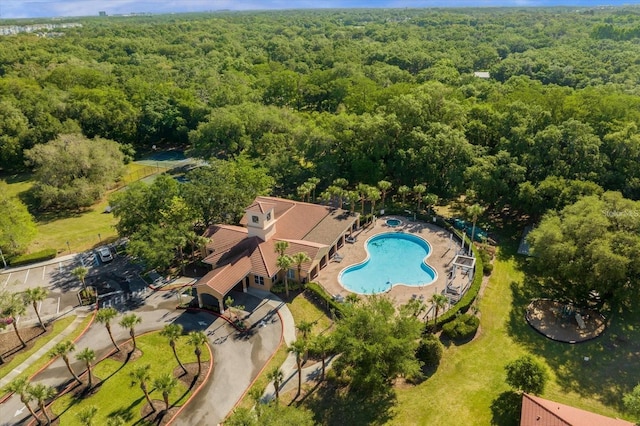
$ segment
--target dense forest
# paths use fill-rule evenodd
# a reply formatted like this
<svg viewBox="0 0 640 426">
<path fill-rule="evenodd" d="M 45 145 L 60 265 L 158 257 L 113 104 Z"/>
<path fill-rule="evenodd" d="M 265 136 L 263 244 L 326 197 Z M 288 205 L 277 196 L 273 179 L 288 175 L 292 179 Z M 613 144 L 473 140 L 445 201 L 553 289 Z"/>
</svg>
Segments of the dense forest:
<svg viewBox="0 0 640 426">
<path fill-rule="evenodd" d="M 386 179 L 394 186 L 424 184 L 429 192 L 448 199 L 472 189 L 482 202 L 493 207 L 507 206 L 534 217 L 575 202 L 581 195 L 598 195 L 613 189 L 632 199 L 640 199 L 640 42 L 640 8 L 625 8 L 332 10 L 89 18 L 75 19 L 82 27 L 59 29 L 50 34 L 21 34 L 0 37 L 0 169 L 10 172 L 26 168 L 24 151 L 65 134 L 82 133 L 85 137 L 111 139 L 141 154 L 156 148 L 180 147 L 197 157 L 227 159 L 243 155 L 263 166 L 275 180 L 274 193 L 287 196 L 310 177 L 320 177 L 319 191 L 338 178 L 370 184 Z M 474 77 L 474 71 L 489 71 L 490 78 Z"/>
</svg>

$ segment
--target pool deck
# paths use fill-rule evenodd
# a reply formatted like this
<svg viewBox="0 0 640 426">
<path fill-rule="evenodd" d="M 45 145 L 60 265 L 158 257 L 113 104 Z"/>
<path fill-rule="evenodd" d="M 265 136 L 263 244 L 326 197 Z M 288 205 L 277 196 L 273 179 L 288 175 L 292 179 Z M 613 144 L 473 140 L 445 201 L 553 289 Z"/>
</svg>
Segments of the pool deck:
<svg viewBox="0 0 640 426">
<path fill-rule="evenodd" d="M 339 283 L 338 276 L 344 268 L 362 261 L 367 257 L 365 246 L 367 240 L 377 234 L 393 232 L 402 232 L 417 235 L 428 241 L 433 250 L 427 258 L 427 263 L 437 271 L 438 278 L 430 284 L 423 286 L 414 286 L 396 285 L 390 290 L 384 293 L 392 298 L 399 305 L 403 304 L 414 298 L 423 299 L 430 309 L 431 305 L 428 301 L 436 291 L 440 293 L 445 289 L 446 282 L 453 259 L 460 248 L 456 240 L 450 240 L 451 232 L 429 223 L 417 221 L 409 221 L 406 217 L 394 216 L 385 216 L 377 219 L 374 225 L 354 232 L 353 236 L 357 238 L 356 243 L 347 243 L 338 252 L 343 258 L 342 262 L 331 261 L 320 273 L 316 281 L 322 285 L 329 294 L 347 296 L 350 292 Z M 394 227 L 386 226 L 386 219 L 397 218 L 403 221 L 401 225 Z M 455 285 L 466 283 L 468 279 L 459 272 L 454 280 Z"/>
</svg>

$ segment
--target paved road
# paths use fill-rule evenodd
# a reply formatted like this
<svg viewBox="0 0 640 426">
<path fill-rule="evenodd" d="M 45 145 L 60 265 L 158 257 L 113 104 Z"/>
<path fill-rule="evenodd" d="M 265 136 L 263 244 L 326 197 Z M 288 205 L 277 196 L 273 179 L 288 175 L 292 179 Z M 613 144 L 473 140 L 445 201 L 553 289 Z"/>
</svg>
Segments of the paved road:
<svg viewBox="0 0 640 426">
<path fill-rule="evenodd" d="M 214 355 L 214 371 L 204 388 L 195 397 L 188 408 L 184 410 L 176 420 L 174 425 L 215 425 L 222 422 L 245 392 L 278 347 L 281 341 L 282 324 L 275 308 L 264 300 L 248 294 L 234 293 L 233 297 L 237 304 L 244 305 L 246 310 L 251 312 L 247 320 L 251 326 L 250 332 L 240 334 L 223 319 L 218 318 L 206 329 Z"/>
</svg>

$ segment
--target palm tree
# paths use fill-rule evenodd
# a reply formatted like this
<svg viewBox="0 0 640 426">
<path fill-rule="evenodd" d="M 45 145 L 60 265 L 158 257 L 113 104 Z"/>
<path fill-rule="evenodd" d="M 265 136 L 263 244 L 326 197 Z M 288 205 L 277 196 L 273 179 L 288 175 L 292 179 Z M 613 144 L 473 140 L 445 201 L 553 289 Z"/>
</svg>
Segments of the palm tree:
<svg viewBox="0 0 640 426">
<path fill-rule="evenodd" d="M 30 392 L 32 387 L 31 383 L 29 381 L 26 377 L 19 377 L 10 382 L 4 389 L 5 392 L 8 392 L 18 394 L 22 403 L 23 403 L 30 413 L 36 420 L 40 424 L 42 424 L 40 420 L 29 403 L 34 399 Z"/>
<path fill-rule="evenodd" d="M 147 387 L 147 383 L 150 379 L 150 375 L 149 372 L 152 367 L 148 364 L 144 364 L 146 365 L 138 366 L 130 372 L 130 376 L 132 380 L 132 385 L 139 384 L 140 388 L 143 392 L 148 403 L 154 413 L 156 410 L 149 395 Z"/>
<path fill-rule="evenodd" d="M 326 355 L 331 346 L 331 342 L 330 338 L 326 335 L 317 335 L 313 340 L 312 345 L 315 352 L 320 355 L 322 361 L 321 380 L 324 380 L 325 375 L 326 359 Z"/>
<path fill-rule="evenodd" d="M 469 254 L 471 254 L 471 246 L 475 238 L 475 232 L 476 222 L 478 218 L 485 210 L 483 207 L 478 204 L 474 204 L 467 208 L 467 213 L 472 219 L 472 225 L 471 242 L 469 246 Z"/>
<path fill-rule="evenodd" d="M 361 215 L 364 215 L 364 205 L 367 199 L 367 197 L 369 193 L 369 185 L 362 183 L 361 183 L 357 185 L 357 191 L 359 194 L 361 205 Z"/>
<path fill-rule="evenodd" d="M 301 272 L 302 270 L 302 264 L 306 262 L 310 262 L 311 258 L 304 252 L 297 252 L 290 258 L 294 261 L 292 262 L 297 266 L 298 278 L 299 282 L 302 282 Z"/>
<path fill-rule="evenodd" d="M 288 271 L 291 266 L 293 262 L 292 258 L 286 255 L 282 255 L 277 258 L 276 266 L 281 269 L 285 271 L 284 277 L 285 287 L 285 293 L 287 298 L 289 297 L 288 276 Z"/>
<path fill-rule="evenodd" d="M 434 293 L 431 298 L 430 300 L 432 304 L 435 307 L 434 324 L 437 319 L 439 312 L 439 310 L 445 308 L 448 301 L 447 297 L 441 294 L 435 293 Z"/>
<path fill-rule="evenodd" d="M 56 390 L 52 387 L 39 383 L 32 386 L 29 391 L 30 396 L 37 401 L 41 411 L 44 415 L 46 419 L 47 425 L 51 425 L 51 419 L 48 414 L 46 410 L 46 401 L 52 398 L 57 394 Z"/>
<path fill-rule="evenodd" d="M 334 185 L 332 185 L 327 188 L 327 190 L 333 199 L 333 197 L 337 198 L 338 202 L 338 208 L 342 208 L 344 199 L 347 193 L 347 192 L 344 188 Z"/>
<path fill-rule="evenodd" d="M 86 408 L 77 413 L 76 416 L 80 422 L 84 426 L 93 426 L 93 420 L 97 413 L 99 409 L 93 405 Z"/>
<path fill-rule="evenodd" d="M 133 343 L 133 347 L 132 352 L 135 352 L 137 345 L 135 337 L 135 326 L 142 322 L 142 318 L 134 313 L 132 313 L 124 316 L 119 323 L 121 327 L 129 329 L 129 333 L 132 339 Z"/>
<path fill-rule="evenodd" d="M 279 390 L 284 378 L 284 375 L 281 369 L 276 367 L 269 371 L 267 375 L 267 379 L 273 382 L 275 393 L 275 398 L 277 402 L 279 399 Z"/>
<path fill-rule="evenodd" d="M 381 199 L 380 191 L 374 186 L 369 186 L 369 189 L 367 193 L 367 197 L 371 202 L 371 215 L 374 215 L 376 202 Z"/>
<path fill-rule="evenodd" d="M 307 340 L 308 336 L 312 329 L 315 323 L 307 321 L 302 320 L 296 325 L 296 329 L 302 334 L 302 338 L 303 340 Z"/>
<path fill-rule="evenodd" d="M 107 426 L 124 426 L 125 424 L 125 420 L 120 415 L 116 414 L 115 414 L 108 417 L 106 422 Z"/>
<path fill-rule="evenodd" d="M 86 286 L 85 279 L 89 271 L 87 268 L 83 266 L 79 266 L 79 267 L 74 268 L 71 272 L 72 275 L 81 281 L 82 284 L 84 289 L 86 290 Z"/>
<path fill-rule="evenodd" d="M 169 409 L 169 395 L 172 390 L 177 386 L 178 382 L 176 378 L 170 373 L 165 373 L 160 376 L 154 380 L 154 387 L 162 393 L 163 399 L 165 403 L 165 411 Z"/>
<path fill-rule="evenodd" d="M 283 256 L 290 244 L 286 241 L 276 241 L 274 245 L 274 250 L 279 256 Z"/>
<path fill-rule="evenodd" d="M 24 295 L 25 303 L 31 303 L 35 311 L 40 324 L 44 331 L 46 331 L 46 327 L 41 318 L 38 310 L 37 303 L 43 301 L 47 298 L 48 294 L 48 290 L 43 287 L 36 287 L 34 288 L 29 288 L 25 291 Z"/>
<path fill-rule="evenodd" d="M 7 326 L 8 325 L 5 320 L 1 319 L 0 320 L 0 332 L 4 331 L 4 330 Z M 0 351 L 0 364 L 5 364 L 3 363 L 5 362 L 2 354 Z"/>
<path fill-rule="evenodd" d="M 316 198 L 315 195 L 315 191 L 317 187 L 317 186 L 320 182 L 320 179 L 316 177 L 312 177 L 306 180 L 312 192 L 312 198 L 311 202 L 315 202 Z"/>
<path fill-rule="evenodd" d="M 417 211 L 420 211 L 421 202 L 422 202 L 423 195 L 426 191 L 426 186 L 422 184 L 418 184 L 413 187 L 413 191 L 415 195 L 415 197 L 417 201 Z"/>
<path fill-rule="evenodd" d="M 305 200 L 309 195 L 311 191 L 311 190 L 310 186 L 305 183 L 303 183 L 303 184 L 297 187 L 297 195 L 300 197 L 301 201 L 305 201 Z"/>
<path fill-rule="evenodd" d="M 88 374 L 88 383 L 87 388 L 91 390 L 93 380 L 92 371 L 92 367 L 91 363 L 96 359 L 95 351 L 89 348 L 84 348 L 81 352 L 76 355 L 76 359 L 80 360 L 85 362 Z"/>
<path fill-rule="evenodd" d="M 349 203 L 350 207 L 350 212 L 352 215 L 355 214 L 355 206 L 360 197 L 359 193 L 356 191 L 350 190 L 352 191 L 348 191 L 345 193 L 345 197 Z"/>
<path fill-rule="evenodd" d="M 108 307 L 106 308 L 102 308 L 97 311 L 96 316 L 96 320 L 104 325 L 108 332 L 110 338 L 117 351 L 121 351 L 113 336 L 110 324 L 113 319 L 118 315 L 118 311 L 112 307 Z"/>
<path fill-rule="evenodd" d="M 69 371 L 75 380 L 82 384 L 82 382 L 73 370 L 70 364 L 68 355 L 75 350 L 75 346 L 73 342 L 67 340 L 58 343 L 53 347 L 49 353 L 50 358 L 54 358 L 60 356 L 63 360 Z"/>
<path fill-rule="evenodd" d="M 26 307 L 24 303 L 24 299 L 15 293 L 13 294 L 9 294 L 4 302 L 4 306 L 1 313 L 0 312 L 0 317 L 9 318 L 16 334 L 18 338 L 21 343 L 23 348 L 26 347 L 26 344 L 19 332 L 17 324 L 16 318 L 25 314 L 26 310 Z"/>
<path fill-rule="evenodd" d="M 402 199 L 402 207 L 406 206 L 405 205 L 406 198 L 407 194 L 412 190 L 408 187 L 409 186 L 403 185 L 398 188 L 397 192 L 401 195 Z"/>
<path fill-rule="evenodd" d="M 302 339 L 298 339 L 294 341 L 288 349 L 289 352 L 293 353 L 296 357 L 296 362 L 298 373 L 298 389 L 296 397 L 300 395 L 301 390 L 302 374 L 302 362 L 304 354 L 307 348 L 306 342 Z"/>
<path fill-rule="evenodd" d="M 196 376 L 199 376 L 201 372 L 201 346 L 207 343 L 207 338 L 204 332 L 200 331 L 193 331 L 188 334 L 189 343 L 195 347 L 194 352 L 197 358 L 198 362 L 198 371 Z"/>
<path fill-rule="evenodd" d="M 382 198 L 382 206 L 384 209 L 385 205 L 385 201 L 387 193 L 391 188 L 392 186 L 391 182 L 384 180 L 382 180 L 378 182 L 378 188 L 380 189 Z"/>
<path fill-rule="evenodd" d="M 176 347 L 176 342 L 180 336 L 181 337 L 183 333 L 183 329 L 182 325 L 178 324 L 167 324 L 163 329 L 160 334 L 168 339 L 169 344 L 172 349 L 175 358 L 185 374 L 188 374 L 186 369 L 180 360 L 177 354 Z"/>
<path fill-rule="evenodd" d="M 428 213 L 431 209 L 431 207 L 438 203 L 439 198 L 436 194 L 430 193 L 429 193 L 425 195 L 424 200 L 427 211 Z"/>
</svg>

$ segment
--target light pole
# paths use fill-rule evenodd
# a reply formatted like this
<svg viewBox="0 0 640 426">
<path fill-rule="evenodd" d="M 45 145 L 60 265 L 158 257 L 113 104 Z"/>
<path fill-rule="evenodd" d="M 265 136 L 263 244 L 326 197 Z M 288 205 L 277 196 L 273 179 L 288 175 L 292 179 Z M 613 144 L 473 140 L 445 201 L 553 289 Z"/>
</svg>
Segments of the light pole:
<svg viewBox="0 0 640 426">
<path fill-rule="evenodd" d="M 99 241 L 101 244 L 101 235 L 102 234 L 98 233 Z"/>
<path fill-rule="evenodd" d="M 66 243 L 68 248 L 69 254 L 71 251 L 70 250 L 70 246 L 69 241 L 66 241 Z"/>
</svg>

